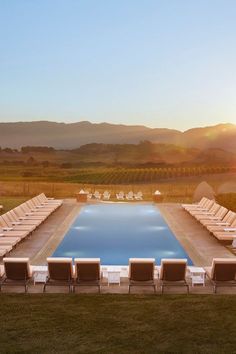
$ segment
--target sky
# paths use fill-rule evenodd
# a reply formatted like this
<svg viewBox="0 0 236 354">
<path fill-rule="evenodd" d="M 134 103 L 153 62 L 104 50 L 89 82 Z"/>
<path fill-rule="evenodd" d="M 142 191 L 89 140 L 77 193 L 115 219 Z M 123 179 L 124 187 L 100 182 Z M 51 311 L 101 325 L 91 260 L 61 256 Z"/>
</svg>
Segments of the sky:
<svg viewBox="0 0 236 354">
<path fill-rule="evenodd" d="M 228 122 L 236 123 L 236 0 L 39 0 L 0 0 L 0 122 L 47 120 L 62 122 L 74 122 L 83 120 L 155 127 L 164 127 L 185 130 L 192 127 L 211 125 Z"/>
</svg>

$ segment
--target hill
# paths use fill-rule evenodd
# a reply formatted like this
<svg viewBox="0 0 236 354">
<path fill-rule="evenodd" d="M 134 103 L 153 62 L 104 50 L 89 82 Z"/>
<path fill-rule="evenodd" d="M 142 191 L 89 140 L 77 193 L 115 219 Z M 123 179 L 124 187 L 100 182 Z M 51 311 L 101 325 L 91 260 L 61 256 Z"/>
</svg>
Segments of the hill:
<svg viewBox="0 0 236 354">
<path fill-rule="evenodd" d="M 197 148 L 189 148 L 178 146 L 171 144 L 158 144 L 147 141 L 143 141 L 138 144 L 105 144 L 95 143 L 83 145 L 77 149 L 67 150 L 56 150 L 51 147 L 38 147 L 34 146 L 22 147 L 20 151 L 7 148 L 0 150 L 0 164 L 7 165 L 21 165 L 34 166 L 42 164 L 45 166 L 52 165 L 64 165 L 72 167 L 101 165 L 108 166 L 153 166 L 177 165 L 188 166 L 198 165 L 213 166 L 218 165 L 236 167 L 236 154 L 222 149 L 211 148 L 202 150 Z"/>
<path fill-rule="evenodd" d="M 0 123 L 0 145 L 3 149 L 4 147 L 19 148 L 27 145 L 34 146 L 50 146 L 59 149 L 74 149 L 86 144 L 94 143 L 117 144 L 136 144 L 142 141 L 147 140 L 154 143 L 171 144 L 188 148 L 197 148 L 202 150 L 209 149 L 221 149 L 232 152 L 236 152 L 236 125 L 232 124 L 222 124 L 214 126 L 192 129 L 182 132 L 177 130 L 157 128 L 150 128 L 143 126 L 138 126 L 118 125 L 105 123 L 95 124 L 85 121 L 70 124 L 42 121 L 33 122 Z"/>
</svg>

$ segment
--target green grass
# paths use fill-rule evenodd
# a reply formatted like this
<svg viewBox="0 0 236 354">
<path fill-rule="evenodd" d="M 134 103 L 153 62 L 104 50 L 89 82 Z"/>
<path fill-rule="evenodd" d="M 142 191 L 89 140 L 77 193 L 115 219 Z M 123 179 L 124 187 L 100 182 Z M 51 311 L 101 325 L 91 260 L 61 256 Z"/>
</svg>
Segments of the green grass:
<svg viewBox="0 0 236 354">
<path fill-rule="evenodd" d="M 158 353 L 236 353 L 236 339 L 235 335 L 236 327 L 235 315 L 236 301 L 236 296 L 211 295 L 201 296 L 185 295 L 181 296 L 123 295 L 42 295 L 25 295 L 1 294 L 0 299 L 0 311 L 1 315 L 0 328 L 0 352 L 7 353 L 21 352 L 28 353 Z"/>
<path fill-rule="evenodd" d="M 21 204 L 30 198 L 24 197 L 1 197 L 0 195 L 0 205 L 3 205 L 4 209 L 0 211 L 0 214 L 3 213 L 1 214 L 5 213 L 10 210 Z"/>
</svg>

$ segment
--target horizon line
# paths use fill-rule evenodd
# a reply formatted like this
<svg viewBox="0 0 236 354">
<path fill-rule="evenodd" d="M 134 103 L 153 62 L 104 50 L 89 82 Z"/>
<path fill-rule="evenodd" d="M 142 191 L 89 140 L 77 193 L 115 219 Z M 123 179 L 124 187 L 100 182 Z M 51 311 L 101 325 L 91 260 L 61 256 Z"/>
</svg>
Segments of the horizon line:
<svg viewBox="0 0 236 354">
<path fill-rule="evenodd" d="M 141 124 L 131 124 L 133 125 L 122 123 L 112 123 L 104 121 L 98 122 L 92 122 L 88 120 L 82 120 L 74 122 L 67 122 L 43 119 L 38 120 L 15 121 L 6 121 L 0 122 L 0 124 L 19 124 L 42 123 L 51 123 L 60 124 L 71 125 L 76 124 L 85 123 L 93 125 L 101 125 L 103 124 L 116 126 L 137 127 L 141 127 L 153 130 L 156 129 L 160 129 L 173 130 L 181 132 L 186 132 L 193 129 L 197 129 L 215 127 L 223 125 L 235 126 L 236 128 L 236 124 L 229 122 L 223 122 L 210 125 L 202 126 L 193 126 L 190 128 L 183 130 L 175 128 L 157 127 L 151 127 L 147 125 Z"/>
</svg>

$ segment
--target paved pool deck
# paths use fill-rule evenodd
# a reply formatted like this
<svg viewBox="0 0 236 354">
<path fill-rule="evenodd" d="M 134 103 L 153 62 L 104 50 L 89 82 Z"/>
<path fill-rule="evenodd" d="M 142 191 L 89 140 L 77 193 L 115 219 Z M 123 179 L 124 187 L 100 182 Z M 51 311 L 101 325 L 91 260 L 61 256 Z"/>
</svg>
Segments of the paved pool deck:
<svg viewBox="0 0 236 354">
<path fill-rule="evenodd" d="M 202 266 L 200 267 L 210 266 L 213 258 L 218 257 L 231 258 L 236 257 L 227 248 L 218 241 L 201 225 L 191 216 L 183 210 L 180 204 L 172 203 L 162 203 L 157 205 L 166 221 L 169 226 L 192 260 L 195 266 Z M 46 258 L 50 256 L 57 247 L 78 214 L 83 204 L 78 203 L 73 199 L 65 199 L 62 206 L 52 215 L 27 239 L 19 244 L 10 254 L 11 257 L 29 257 L 32 265 L 46 265 Z M 121 286 L 114 285 L 108 287 L 106 279 L 104 279 L 104 285 L 103 293 L 127 293 L 127 279 L 122 279 Z M 196 286 L 192 288 L 192 292 L 197 293 L 212 293 L 212 288 L 208 279 L 205 287 L 201 286 Z M 42 284 L 37 284 L 31 288 L 30 292 L 42 292 Z M 236 289 L 228 288 L 222 288 L 219 292 L 236 294 Z M 140 293 L 151 292 L 152 290 L 137 287 L 134 292 Z M 181 292 L 184 290 L 175 288 L 170 291 L 176 293 Z M 15 291 L 8 286 L 3 292 L 8 291 Z M 57 291 L 53 286 L 48 292 L 53 292 Z M 62 287 L 58 291 L 66 292 L 67 290 Z M 85 289 L 85 291 L 94 291 L 94 289 Z"/>
<path fill-rule="evenodd" d="M 188 254 L 191 259 L 196 266 L 210 266 L 213 258 L 230 258 L 235 257 L 232 252 L 228 249 L 221 243 L 212 235 L 210 234 L 208 230 L 190 215 L 182 208 L 180 204 L 173 203 L 163 204 L 158 205 L 159 208 L 168 225 L 171 229 Z"/>
</svg>

